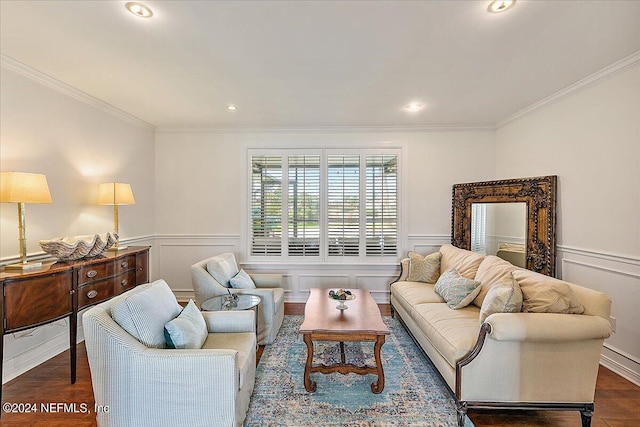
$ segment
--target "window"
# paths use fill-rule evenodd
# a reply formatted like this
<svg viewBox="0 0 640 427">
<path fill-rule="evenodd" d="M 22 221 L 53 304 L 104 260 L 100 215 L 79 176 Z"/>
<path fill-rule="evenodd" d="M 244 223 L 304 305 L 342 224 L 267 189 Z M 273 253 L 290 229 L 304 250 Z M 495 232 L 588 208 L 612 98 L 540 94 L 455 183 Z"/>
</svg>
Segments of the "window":
<svg viewBox="0 0 640 427">
<path fill-rule="evenodd" d="M 251 256 L 302 258 L 329 260 L 392 256 L 397 256 L 398 234 L 398 150 L 283 150 L 250 150 L 249 155 L 251 169 L 250 192 L 250 252 Z"/>
</svg>

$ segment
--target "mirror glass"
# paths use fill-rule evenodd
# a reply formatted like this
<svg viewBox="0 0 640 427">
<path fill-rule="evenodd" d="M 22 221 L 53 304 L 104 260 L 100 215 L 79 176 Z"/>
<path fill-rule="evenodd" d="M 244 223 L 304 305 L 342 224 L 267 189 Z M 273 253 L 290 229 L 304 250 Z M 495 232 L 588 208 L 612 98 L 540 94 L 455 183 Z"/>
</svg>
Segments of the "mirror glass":
<svg viewBox="0 0 640 427">
<path fill-rule="evenodd" d="M 523 202 L 512 202 L 508 203 L 471 203 L 471 250 L 486 255 L 496 255 L 520 267 L 526 268 L 527 204 Z"/>
</svg>

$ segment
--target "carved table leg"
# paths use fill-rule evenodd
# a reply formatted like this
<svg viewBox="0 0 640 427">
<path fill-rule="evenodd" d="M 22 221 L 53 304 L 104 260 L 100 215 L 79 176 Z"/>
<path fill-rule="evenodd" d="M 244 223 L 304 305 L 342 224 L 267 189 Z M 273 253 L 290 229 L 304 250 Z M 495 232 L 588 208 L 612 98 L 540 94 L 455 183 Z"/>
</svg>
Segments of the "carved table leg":
<svg viewBox="0 0 640 427">
<path fill-rule="evenodd" d="M 316 392 L 316 382 L 311 380 L 310 375 L 313 359 L 313 343 L 310 334 L 305 334 L 303 339 L 307 347 L 307 352 L 308 352 L 305 366 L 304 375 L 304 383 L 305 389 L 309 392 Z"/>
<path fill-rule="evenodd" d="M 346 363 L 345 351 L 344 342 L 341 341 L 339 344 L 340 345 L 341 363 L 344 364 Z"/>
<path fill-rule="evenodd" d="M 374 353 L 377 372 L 378 378 L 377 382 L 371 384 L 371 389 L 374 394 L 378 394 L 382 392 L 384 388 L 384 373 L 382 365 L 381 356 L 381 348 L 385 341 L 385 335 L 378 335 L 374 348 Z"/>
</svg>

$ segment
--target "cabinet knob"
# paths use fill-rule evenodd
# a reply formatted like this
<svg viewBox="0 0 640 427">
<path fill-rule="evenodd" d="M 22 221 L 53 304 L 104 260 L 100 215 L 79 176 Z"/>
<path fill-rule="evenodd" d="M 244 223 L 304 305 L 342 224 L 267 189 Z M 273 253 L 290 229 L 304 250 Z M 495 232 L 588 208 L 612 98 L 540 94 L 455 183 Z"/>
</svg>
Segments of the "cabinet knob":
<svg viewBox="0 0 640 427">
<path fill-rule="evenodd" d="M 88 271 L 86 275 L 88 278 L 92 278 L 96 276 L 97 275 L 97 271 L 95 270 L 91 270 L 89 271 Z"/>
<path fill-rule="evenodd" d="M 98 294 L 99 293 L 95 290 L 92 290 L 87 293 L 87 297 L 90 299 L 95 298 Z"/>
<path fill-rule="evenodd" d="M 128 263 L 127 261 L 123 261 L 121 264 L 122 269 L 123 268 L 127 268 L 128 267 Z"/>
<path fill-rule="evenodd" d="M 128 282 L 128 280 L 127 279 L 123 279 L 121 282 L 122 287 L 123 286 L 127 286 Z"/>
</svg>

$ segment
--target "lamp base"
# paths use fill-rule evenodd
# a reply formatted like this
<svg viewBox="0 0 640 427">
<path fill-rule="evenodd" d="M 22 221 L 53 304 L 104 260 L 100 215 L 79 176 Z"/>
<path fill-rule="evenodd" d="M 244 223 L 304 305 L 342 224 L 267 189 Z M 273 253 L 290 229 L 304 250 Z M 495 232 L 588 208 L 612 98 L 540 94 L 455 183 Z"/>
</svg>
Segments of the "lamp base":
<svg viewBox="0 0 640 427">
<path fill-rule="evenodd" d="M 22 263 L 12 264 L 4 266 L 4 270 L 7 271 L 21 271 L 40 268 L 42 267 L 42 262 L 38 262 L 36 261 L 37 262 L 32 262 Z"/>
<path fill-rule="evenodd" d="M 116 252 L 127 249 L 129 247 L 127 246 L 113 246 L 106 251 L 111 252 Z"/>
</svg>

